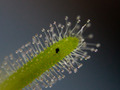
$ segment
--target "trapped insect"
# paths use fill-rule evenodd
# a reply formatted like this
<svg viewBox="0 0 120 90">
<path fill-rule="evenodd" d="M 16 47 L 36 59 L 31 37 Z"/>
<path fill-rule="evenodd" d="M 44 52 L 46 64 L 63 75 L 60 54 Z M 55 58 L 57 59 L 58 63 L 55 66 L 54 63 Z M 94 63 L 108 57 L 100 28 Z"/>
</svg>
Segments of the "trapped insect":
<svg viewBox="0 0 120 90">
<path fill-rule="evenodd" d="M 70 75 L 72 72 L 76 73 L 78 69 L 78 68 L 82 67 L 82 60 L 86 60 L 90 58 L 90 55 L 88 55 L 87 51 L 96 52 L 99 50 L 95 48 L 101 47 L 99 43 L 95 44 L 86 42 L 86 39 L 90 39 L 94 36 L 90 34 L 87 38 L 84 38 L 83 33 L 86 28 L 90 26 L 90 21 L 88 18 L 87 23 L 85 23 L 81 28 L 79 24 L 81 20 L 80 21 L 80 16 L 77 16 L 75 25 L 71 30 L 71 22 L 68 21 L 68 16 L 66 16 L 65 19 L 65 25 L 59 24 L 58 24 L 54 21 L 55 22 L 48 27 L 51 27 L 47 30 L 43 28 L 42 30 L 43 34 L 38 35 L 37 33 L 32 39 L 32 43 L 30 42 L 29 42 L 21 47 L 20 49 L 16 50 L 16 53 L 18 57 L 14 57 L 11 53 L 10 55 L 5 57 L 1 67 L 0 68 L 0 90 L 22 90 L 20 89 L 27 90 L 32 90 L 30 89 L 38 90 L 42 90 L 42 88 L 46 88 L 50 87 L 51 88 L 53 84 L 57 81 L 62 79 L 65 78 L 64 71 L 67 71 Z M 43 36 L 44 34 L 45 38 Z"/>
</svg>

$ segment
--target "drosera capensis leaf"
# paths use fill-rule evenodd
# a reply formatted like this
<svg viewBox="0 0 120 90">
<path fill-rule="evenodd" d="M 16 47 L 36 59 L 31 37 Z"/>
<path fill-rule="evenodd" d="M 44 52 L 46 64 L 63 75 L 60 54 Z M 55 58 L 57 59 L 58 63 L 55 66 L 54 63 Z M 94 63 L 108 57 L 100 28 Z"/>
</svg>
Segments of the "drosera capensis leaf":
<svg viewBox="0 0 120 90">
<path fill-rule="evenodd" d="M 82 65 L 82 60 L 84 59 L 86 60 L 90 58 L 89 54 L 88 56 L 87 54 L 87 50 L 93 51 L 97 52 L 97 49 L 89 47 L 90 46 L 94 46 L 98 47 L 101 45 L 99 44 L 87 43 L 85 40 L 85 39 L 82 34 L 84 31 L 84 29 L 90 26 L 90 20 L 88 20 L 86 24 L 85 24 L 80 28 L 79 24 L 80 20 L 80 16 L 77 17 L 77 22 L 73 29 L 70 29 L 71 25 L 71 22 L 68 22 L 68 17 L 66 16 L 65 18 L 66 24 L 65 26 L 61 24 L 57 25 L 55 21 L 53 24 L 50 24 L 50 29 L 48 30 L 42 29 L 43 34 L 44 32 L 45 38 L 42 37 L 42 34 L 38 35 L 37 33 L 32 39 L 32 45 L 30 42 L 22 46 L 20 49 L 16 50 L 16 54 L 18 55 L 18 58 L 13 57 L 12 53 L 9 57 L 7 56 L 6 56 L 1 67 L 0 68 L 0 90 L 22 90 L 20 89 L 29 90 L 33 89 L 38 90 L 42 90 L 43 87 L 47 88 L 48 87 L 52 87 L 53 84 L 58 80 L 60 80 L 64 78 L 66 76 L 62 73 L 66 70 L 70 75 L 72 72 L 72 70 L 75 74 L 77 72 L 77 68 L 80 68 Z M 89 39 L 93 37 L 92 36 L 91 33 L 88 37 Z M 44 41 L 44 43 L 41 42 Z"/>
<path fill-rule="evenodd" d="M 17 72 L 13 74 L 8 78 L 10 80 L 5 81 L 3 84 L 4 87 L 5 83 L 8 83 L 7 87 L 5 87 L 5 90 L 13 90 L 13 89 L 17 90 L 21 88 L 24 88 L 27 84 L 31 83 L 34 79 L 38 77 L 47 70 L 53 66 L 61 60 L 67 55 L 73 51 L 77 46 L 79 41 L 78 38 L 72 37 L 68 37 L 64 39 L 63 39 L 60 41 L 49 47 L 43 51 L 29 62 L 23 65 L 23 68 L 18 69 Z M 60 48 L 60 52 L 58 53 L 56 53 L 55 49 L 59 47 Z M 68 46 L 62 46 L 66 44 Z M 66 47 L 69 46 L 69 48 Z M 23 81 L 22 82 L 22 83 L 19 82 Z M 34 67 L 35 66 L 37 67 Z"/>
</svg>

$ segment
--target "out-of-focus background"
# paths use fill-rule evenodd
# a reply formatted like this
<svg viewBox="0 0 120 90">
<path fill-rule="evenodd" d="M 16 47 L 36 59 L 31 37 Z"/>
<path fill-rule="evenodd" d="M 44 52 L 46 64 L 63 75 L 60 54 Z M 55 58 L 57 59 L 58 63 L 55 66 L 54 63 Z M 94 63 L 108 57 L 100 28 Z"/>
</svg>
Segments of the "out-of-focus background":
<svg viewBox="0 0 120 90">
<path fill-rule="evenodd" d="M 90 53 L 92 56 L 92 58 L 84 63 L 84 65 L 79 71 L 78 69 L 78 73 L 69 75 L 67 73 L 65 79 L 61 81 L 59 81 L 50 89 L 42 89 L 45 90 L 120 90 L 120 70 L 119 66 L 120 62 L 119 55 L 120 54 L 119 49 L 119 35 L 117 35 L 120 27 L 119 18 L 120 17 L 119 13 L 120 7 L 119 9 L 120 4 L 119 4 L 118 0 L 0 0 L 0 63 L 2 63 L 3 59 L 5 56 L 15 52 L 15 50 L 16 50 L 26 43 L 26 42 L 31 41 L 32 36 L 36 34 L 36 33 L 40 34 L 43 27 L 47 29 L 49 28 L 49 24 L 54 22 L 52 21 L 56 20 L 59 23 L 64 23 L 64 17 L 67 15 L 72 23 L 73 24 L 75 24 L 75 20 L 77 15 L 80 15 L 82 20 L 81 24 L 83 25 L 86 21 L 87 19 L 91 19 L 91 22 L 92 26 L 86 32 L 95 34 L 94 35 L 94 39 L 89 42 L 100 42 L 102 46 L 99 48 L 99 52 L 97 53 Z"/>
</svg>

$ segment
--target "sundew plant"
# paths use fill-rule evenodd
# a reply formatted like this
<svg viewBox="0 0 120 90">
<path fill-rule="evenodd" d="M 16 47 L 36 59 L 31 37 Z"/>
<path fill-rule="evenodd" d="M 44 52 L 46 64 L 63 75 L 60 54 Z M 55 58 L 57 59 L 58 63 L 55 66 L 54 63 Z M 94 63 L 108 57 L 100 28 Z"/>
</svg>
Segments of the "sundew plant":
<svg viewBox="0 0 120 90">
<path fill-rule="evenodd" d="M 22 46 L 17 50 L 16 51 L 17 57 L 14 57 L 11 53 L 10 55 L 5 57 L 3 62 L 1 66 L 0 67 L 0 90 L 42 90 L 42 88 L 46 88 L 50 87 L 51 88 L 53 84 L 54 84 L 59 80 L 65 78 L 64 71 L 67 71 L 70 75 L 72 72 L 76 73 L 78 69 L 82 67 L 83 66 L 82 61 L 90 58 L 90 56 L 87 51 L 96 52 L 98 51 L 97 47 L 101 47 L 99 43 L 95 44 L 86 42 L 86 39 L 91 39 L 93 36 L 91 34 L 89 35 L 85 38 L 83 35 L 84 30 L 88 27 L 90 26 L 90 21 L 89 18 L 85 24 L 81 28 L 79 24 L 81 20 L 80 21 L 80 16 L 77 16 L 76 20 L 76 24 L 72 28 L 71 26 L 71 22 L 68 21 L 68 17 L 66 15 L 65 20 L 65 25 L 61 24 L 57 24 L 54 20 L 54 23 L 49 26 L 50 28 L 46 30 L 43 27 L 42 31 L 43 33 L 39 35 L 37 33 L 36 35 L 32 37 L 32 42 L 29 42 Z"/>
</svg>

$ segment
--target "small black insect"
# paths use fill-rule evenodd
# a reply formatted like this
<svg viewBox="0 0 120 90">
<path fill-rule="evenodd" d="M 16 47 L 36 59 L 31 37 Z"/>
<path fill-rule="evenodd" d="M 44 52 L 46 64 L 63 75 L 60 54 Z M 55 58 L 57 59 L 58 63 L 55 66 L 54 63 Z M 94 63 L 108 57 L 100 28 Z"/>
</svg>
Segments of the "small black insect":
<svg viewBox="0 0 120 90">
<path fill-rule="evenodd" d="M 59 48 L 56 48 L 56 53 L 58 53 L 60 51 Z"/>
</svg>

